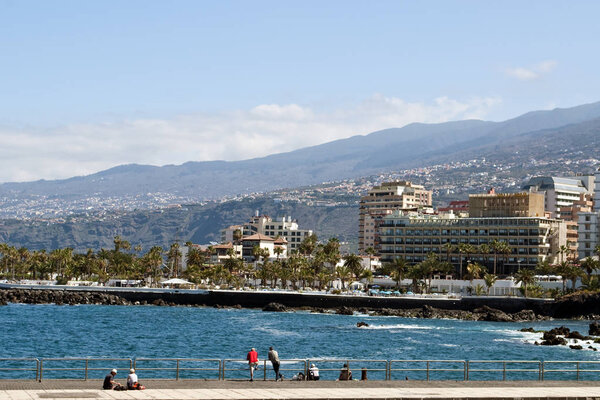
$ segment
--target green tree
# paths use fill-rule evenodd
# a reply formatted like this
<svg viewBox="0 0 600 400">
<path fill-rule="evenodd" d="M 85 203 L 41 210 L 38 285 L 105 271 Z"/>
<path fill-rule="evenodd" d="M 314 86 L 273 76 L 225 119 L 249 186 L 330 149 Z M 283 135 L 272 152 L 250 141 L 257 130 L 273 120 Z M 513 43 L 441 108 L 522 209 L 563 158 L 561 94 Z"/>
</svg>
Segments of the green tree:
<svg viewBox="0 0 600 400">
<path fill-rule="evenodd" d="M 465 255 L 473 254 L 475 250 L 473 246 L 469 244 L 465 243 L 461 243 L 458 247 L 458 251 L 460 256 L 460 258 L 459 279 L 463 279 L 463 255 L 467 254 Z"/>
<path fill-rule="evenodd" d="M 361 257 L 355 254 L 349 254 L 343 257 L 344 261 L 344 266 L 348 268 L 356 280 L 361 276 L 364 271 L 364 267 L 363 266 Z"/>
<path fill-rule="evenodd" d="M 384 264 L 384 270 L 385 274 L 390 276 L 396 283 L 396 287 L 399 288 L 404 275 L 407 270 L 408 264 L 405 259 L 400 257 L 396 257 L 392 262 Z"/>
<path fill-rule="evenodd" d="M 179 277 L 179 272 L 181 265 L 181 260 L 182 254 L 179 243 L 175 242 L 171 245 L 167 255 L 167 262 L 171 271 L 171 275 L 175 278 Z"/>
<path fill-rule="evenodd" d="M 488 273 L 485 273 L 484 278 L 483 276 L 486 287 L 487 291 L 486 291 L 488 296 L 489 295 L 491 288 L 496 282 L 498 278 L 496 275 Z"/>
<path fill-rule="evenodd" d="M 521 283 L 524 289 L 524 296 L 528 298 L 528 286 L 535 284 L 535 271 L 527 268 L 523 268 L 515 274 L 515 283 Z"/>
</svg>

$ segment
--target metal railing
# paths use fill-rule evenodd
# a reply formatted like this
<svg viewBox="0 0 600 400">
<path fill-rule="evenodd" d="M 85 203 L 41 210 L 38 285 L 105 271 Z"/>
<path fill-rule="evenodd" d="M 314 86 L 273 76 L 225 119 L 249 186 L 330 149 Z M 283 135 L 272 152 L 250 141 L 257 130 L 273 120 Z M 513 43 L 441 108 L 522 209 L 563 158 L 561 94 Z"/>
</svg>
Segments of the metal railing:
<svg viewBox="0 0 600 400">
<path fill-rule="evenodd" d="M 98 378 L 103 377 L 104 373 L 114 368 L 124 368 L 128 370 L 133 367 L 133 360 L 125 358 L 40 358 L 38 378 L 41 382 L 45 374 L 52 374 L 55 372 L 60 372 L 60 377 L 50 379 L 79 379 L 88 380 L 90 372 L 103 371 L 93 377 Z M 60 363 L 61 367 L 51 367 L 56 363 Z"/>
<path fill-rule="evenodd" d="M 410 374 L 410 379 L 422 379 L 430 381 L 433 374 L 434 378 L 440 373 L 445 373 L 444 380 L 468 380 L 468 372 L 467 361 L 463 360 L 390 360 L 388 366 L 388 380 L 394 380 L 393 373 L 398 372 L 409 373 L 405 377 L 399 379 L 408 379 Z M 404 365 L 404 368 L 396 367 L 396 365 Z"/>
<path fill-rule="evenodd" d="M 40 364 L 40 360 L 36 358 L 0 358 L 0 374 L 5 371 L 13 371 L 17 372 L 21 374 L 25 372 L 34 372 L 36 382 L 39 378 Z M 26 367 L 33 363 L 35 363 L 35 368 L 32 367 L 34 366 Z"/>
<path fill-rule="evenodd" d="M 175 380 L 190 379 L 207 379 L 220 380 L 222 371 L 222 361 L 219 359 L 203 359 L 159 358 L 136 358 L 133 362 L 133 367 L 137 373 L 146 372 L 147 379 L 170 379 L 165 377 L 156 378 L 155 376 L 158 372 L 175 373 Z"/>
<path fill-rule="evenodd" d="M 543 361 L 513 360 L 470 360 L 466 362 L 466 376 L 465 380 L 473 380 L 472 375 L 478 373 L 483 378 L 479 380 L 500 380 L 498 379 L 489 379 L 490 377 L 494 377 L 501 372 L 503 381 L 507 381 L 507 374 L 519 373 L 522 374 L 532 374 L 537 377 L 537 380 L 543 380 Z M 527 366 L 532 366 L 531 368 L 527 368 Z"/>
<path fill-rule="evenodd" d="M 281 359 L 280 371 L 287 379 L 301 372 L 307 377 L 310 364 L 317 364 L 321 380 L 336 380 L 344 363 L 354 374 L 353 379 L 394 380 L 402 379 L 421 380 L 462 380 L 467 381 L 478 380 L 495 381 L 518 380 L 598 380 L 600 376 L 600 361 L 547 361 L 525 360 L 388 360 L 366 359 L 336 359 Z M 240 359 L 151 358 L 0 358 L 0 379 L 33 379 L 41 381 L 45 379 L 100 379 L 113 368 L 124 369 L 134 368 L 146 379 L 182 380 L 189 379 L 220 380 L 245 380 L 249 378 L 248 361 Z M 267 380 L 275 377 L 271 363 L 267 360 L 262 360 L 254 373 L 255 379 Z M 24 378 L 24 373 L 30 377 Z"/>
<path fill-rule="evenodd" d="M 389 360 L 363 359 L 309 359 L 307 362 L 307 368 L 310 364 L 314 364 L 318 366 L 320 379 L 325 379 L 326 381 L 329 376 L 333 381 L 339 376 L 342 366 L 346 365 L 350 371 L 354 371 L 352 377 L 354 379 L 361 379 L 365 373 L 364 379 L 368 377 L 366 376 L 375 374 L 375 380 L 389 380 Z M 357 375 L 360 371 L 361 375 Z"/>
</svg>

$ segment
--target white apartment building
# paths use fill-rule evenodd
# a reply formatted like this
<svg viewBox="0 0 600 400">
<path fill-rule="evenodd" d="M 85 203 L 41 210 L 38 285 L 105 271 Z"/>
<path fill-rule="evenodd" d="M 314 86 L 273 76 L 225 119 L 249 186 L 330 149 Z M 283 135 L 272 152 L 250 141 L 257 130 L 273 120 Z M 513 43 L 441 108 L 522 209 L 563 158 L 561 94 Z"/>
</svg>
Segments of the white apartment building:
<svg viewBox="0 0 600 400">
<path fill-rule="evenodd" d="M 578 217 L 578 255 L 580 259 L 593 256 L 594 256 L 594 248 L 600 244 L 600 231 L 599 227 L 600 213 L 600 167 L 595 173 L 594 207 L 593 212 L 585 213 L 579 213 Z"/>
<path fill-rule="evenodd" d="M 578 213 L 578 255 L 579 259 L 594 256 L 594 250 L 599 242 L 599 236 L 598 223 L 600 214 L 597 210 L 593 212 Z"/>
<path fill-rule="evenodd" d="M 594 176 L 590 175 L 569 177 L 556 177 L 544 176 L 531 178 L 528 183 L 522 188 L 527 191 L 544 193 L 545 201 L 545 211 L 552 213 L 552 218 L 560 218 L 559 208 L 571 206 L 574 202 L 579 200 L 581 194 L 590 194 L 594 193 Z"/>
<path fill-rule="evenodd" d="M 233 242 L 233 237 L 235 230 L 241 230 L 242 236 L 245 237 L 257 234 L 268 236 L 274 239 L 280 238 L 285 239 L 286 253 L 290 255 L 292 251 L 297 250 L 301 242 L 307 237 L 313 234 L 313 230 L 300 229 L 297 220 L 293 220 L 290 216 L 286 217 L 282 217 L 276 220 L 266 215 L 259 215 L 258 212 L 250 220 L 242 225 L 233 225 L 225 229 L 221 230 L 221 238 L 223 243 Z"/>
</svg>

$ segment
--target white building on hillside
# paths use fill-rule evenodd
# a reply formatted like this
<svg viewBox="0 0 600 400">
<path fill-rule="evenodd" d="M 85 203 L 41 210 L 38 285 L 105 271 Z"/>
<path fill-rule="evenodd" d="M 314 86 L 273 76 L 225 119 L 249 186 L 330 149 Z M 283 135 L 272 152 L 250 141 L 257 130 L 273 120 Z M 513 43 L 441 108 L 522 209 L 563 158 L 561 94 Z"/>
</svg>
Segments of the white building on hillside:
<svg viewBox="0 0 600 400">
<path fill-rule="evenodd" d="M 258 234 L 268 236 L 273 239 L 281 238 L 285 239 L 286 253 L 289 254 L 293 251 L 298 249 L 301 242 L 307 237 L 313 234 L 313 230 L 300 229 L 297 221 L 292 219 L 291 216 L 286 217 L 282 217 L 276 220 L 266 215 L 258 215 L 258 211 L 255 216 L 251 218 L 248 222 L 242 225 L 233 225 L 220 231 L 221 233 L 222 242 L 234 241 L 234 234 L 236 230 L 241 230 L 242 236 L 244 237 Z"/>
</svg>

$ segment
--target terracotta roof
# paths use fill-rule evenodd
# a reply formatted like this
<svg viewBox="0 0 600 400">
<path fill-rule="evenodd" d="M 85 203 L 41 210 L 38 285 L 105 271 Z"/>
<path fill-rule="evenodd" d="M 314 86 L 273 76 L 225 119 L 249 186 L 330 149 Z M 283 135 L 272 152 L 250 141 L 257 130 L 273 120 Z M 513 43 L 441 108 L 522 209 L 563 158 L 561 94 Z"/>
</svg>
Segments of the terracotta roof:
<svg viewBox="0 0 600 400">
<path fill-rule="evenodd" d="M 275 239 L 275 244 L 283 243 L 287 243 L 287 240 L 284 238 L 280 237 L 280 238 Z"/>
<path fill-rule="evenodd" d="M 229 242 L 225 244 L 213 245 L 212 248 L 215 249 L 228 249 L 233 248 L 233 244 L 230 242 Z"/>
<path fill-rule="evenodd" d="M 257 241 L 255 240 L 264 241 L 275 241 L 274 239 L 268 236 L 257 233 L 257 234 L 252 235 L 248 236 L 242 238 L 242 241 Z"/>
</svg>

